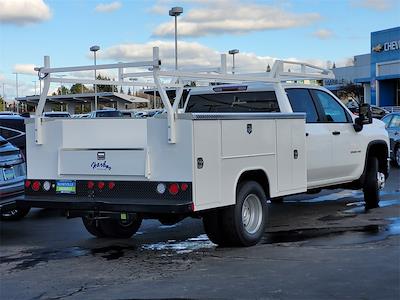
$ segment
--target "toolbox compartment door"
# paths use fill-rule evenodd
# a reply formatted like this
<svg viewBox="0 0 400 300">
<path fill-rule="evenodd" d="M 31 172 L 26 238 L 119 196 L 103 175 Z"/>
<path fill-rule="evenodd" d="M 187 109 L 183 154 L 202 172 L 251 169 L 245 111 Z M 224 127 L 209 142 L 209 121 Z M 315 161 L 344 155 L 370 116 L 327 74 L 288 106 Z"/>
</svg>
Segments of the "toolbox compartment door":
<svg viewBox="0 0 400 300">
<path fill-rule="evenodd" d="M 114 150 L 108 150 L 64 149 L 59 150 L 59 175 L 110 175 L 114 176 L 119 175 L 129 175 L 144 176 L 145 174 L 146 162 L 146 153 L 144 149 Z"/>
</svg>

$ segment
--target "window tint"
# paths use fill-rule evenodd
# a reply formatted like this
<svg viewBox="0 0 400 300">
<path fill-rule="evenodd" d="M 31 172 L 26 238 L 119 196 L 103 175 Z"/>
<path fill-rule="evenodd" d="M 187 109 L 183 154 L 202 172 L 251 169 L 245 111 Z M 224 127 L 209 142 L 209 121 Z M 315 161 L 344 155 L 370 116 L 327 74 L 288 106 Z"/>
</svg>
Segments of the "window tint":
<svg viewBox="0 0 400 300">
<path fill-rule="evenodd" d="M 0 127 L 0 134 L 3 138 L 8 139 L 15 137 L 19 135 L 21 135 L 21 133 L 17 131 L 10 129 L 2 127 Z"/>
<path fill-rule="evenodd" d="M 400 128 L 400 115 L 394 115 L 390 123 L 389 128 Z"/>
<path fill-rule="evenodd" d="M 287 89 L 286 92 L 293 111 L 294 112 L 299 112 L 306 113 L 306 123 L 314 123 L 319 121 L 318 114 L 314 103 L 308 90 L 306 89 Z"/>
<path fill-rule="evenodd" d="M 316 98 L 320 103 L 323 109 L 328 122 L 339 123 L 344 123 L 348 122 L 346 114 L 344 109 L 332 96 L 325 92 L 318 90 L 313 90 L 313 92 Z"/>
<path fill-rule="evenodd" d="M 279 106 L 274 91 L 267 91 L 265 92 L 257 92 L 223 93 L 196 95 L 190 96 L 186 111 L 189 112 L 279 112 Z"/>
</svg>

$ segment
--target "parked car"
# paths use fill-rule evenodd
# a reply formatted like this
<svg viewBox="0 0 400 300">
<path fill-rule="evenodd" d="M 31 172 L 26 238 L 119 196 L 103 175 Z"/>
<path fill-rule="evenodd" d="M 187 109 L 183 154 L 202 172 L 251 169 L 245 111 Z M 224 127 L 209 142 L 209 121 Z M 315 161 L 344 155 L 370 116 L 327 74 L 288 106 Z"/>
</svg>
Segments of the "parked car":
<svg viewBox="0 0 400 300">
<path fill-rule="evenodd" d="M 396 167 L 400 167 L 400 112 L 397 112 L 386 115 L 382 120 L 385 124 L 387 130 L 389 134 L 391 151 L 391 158 L 392 162 Z"/>
<path fill-rule="evenodd" d="M 1 110 L 0 115 L 9 115 L 7 116 L 12 115 L 20 115 L 18 113 L 10 111 L 2 111 Z"/>
<path fill-rule="evenodd" d="M 0 116 L 0 135 L 9 142 L 11 143 L 22 151 L 25 156 L 26 143 L 25 128 L 25 118 L 18 115 L 6 114 Z"/>
<path fill-rule="evenodd" d="M 44 112 L 43 115 L 44 117 L 59 118 L 69 118 L 71 117 L 70 113 L 66 112 L 55 112 L 51 111 L 53 112 Z"/>
<path fill-rule="evenodd" d="M 112 109 L 107 109 L 103 110 L 92 111 L 89 118 L 122 118 L 123 116 L 122 112 L 118 110 Z"/>
<path fill-rule="evenodd" d="M 23 155 L 19 149 L 14 146 L 2 137 L 0 135 L 0 214 L 0 218 L 3 220 L 17 220 L 28 214 L 30 208 L 26 207 L 17 207 L 15 199 L 24 193 L 24 183 L 26 176 L 26 167 Z"/>
<path fill-rule="evenodd" d="M 371 109 L 372 115 L 373 118 L 380 119 L 384 117 L 385 115 L 389 114 L 389 111 L 381 107 L 375 106 L 376 105 L 371 105 Z M 352 99 L 354 100 L 348 102 L 346 106 L 353 114 L 358 115 L 360 103 L 356 100 Z"/>
</svg>

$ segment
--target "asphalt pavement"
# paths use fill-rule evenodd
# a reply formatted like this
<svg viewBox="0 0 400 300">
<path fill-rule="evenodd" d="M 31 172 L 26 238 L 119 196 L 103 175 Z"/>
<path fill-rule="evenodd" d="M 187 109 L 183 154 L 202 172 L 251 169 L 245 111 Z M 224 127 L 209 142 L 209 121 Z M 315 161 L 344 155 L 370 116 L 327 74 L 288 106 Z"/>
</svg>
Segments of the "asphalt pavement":
<svg viewBox="0 0 400 300">
<path fill-rule="evenodd" d="M 220 248 L 211 243 L 204 233 L 201 220 L 187 219 L 175 225 L 165 226 L 154 220 L 146 220 L 135 236 L 128 240 L 110 239 L 96 239 L 86 232 L 80 219 L 66 219 L 56 210 L 33 209 L 25 219 L 17 222 L 0 222 L 0 299 L 220 299 L 400 299 L 400 169 L 393 169 L 382 195 L 380 207 L 368 211 L 364 210 L 362 191 L 339 190 L 325 191 L 318 194 L 287 197 L 283 204 L 270 204 L 268 228 L 261 243 L 251 248 Z"/>
</svg>

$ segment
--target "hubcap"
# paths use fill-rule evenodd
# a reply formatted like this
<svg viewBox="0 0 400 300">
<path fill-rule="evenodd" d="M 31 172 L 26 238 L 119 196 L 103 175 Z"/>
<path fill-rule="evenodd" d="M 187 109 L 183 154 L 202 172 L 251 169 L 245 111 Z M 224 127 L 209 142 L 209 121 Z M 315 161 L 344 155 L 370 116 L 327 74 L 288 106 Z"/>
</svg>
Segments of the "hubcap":
<svg viewBox="0 0 400 300">
<path fill-rule="evenodd" d="M 253 194 L 249 194 L 245 199 L 242 208 L 242 221 L 245 229 L 249 234 L 253 234 L 257 232 L 261 225 L 263 216 L 263 212 L 261 202 L 258 196 Z"/>
<path fill-rule="evenodd" d="M 377 172 L 377 179 L 378 189 L 383 189 L 385 185 L 385 175 L 383 173 L 379 172 Z"/>
</svg>

